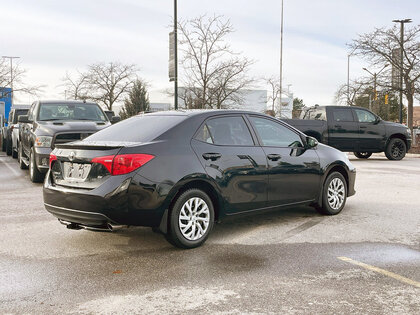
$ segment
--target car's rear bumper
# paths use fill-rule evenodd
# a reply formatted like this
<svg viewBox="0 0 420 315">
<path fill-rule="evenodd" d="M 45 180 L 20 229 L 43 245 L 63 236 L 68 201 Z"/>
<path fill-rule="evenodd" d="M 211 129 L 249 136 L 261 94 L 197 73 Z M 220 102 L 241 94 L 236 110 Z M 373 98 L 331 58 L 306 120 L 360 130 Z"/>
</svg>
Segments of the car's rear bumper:
<svg viewBox="0 0 420 315">
<path fill-rule="evenodd" d="M 45 209 L 62 221 L 81 225 L 89 227 L 96 227 L 101 228 L 109 225 L 150 226 L 159 226 L 164 210 L 160 208 L 161 202 L 154 197 L 155 193 L 152 189 L 143 189 L 132 181 L 128 188 L 124 190 L 120 190 L 125 179 L 130 178 L 130 176 L 112 176 L 105 183 L 94 189 L 83 189 L 59 186 L 52 183 L 51 176 L 48 171 L 44 184 L 43 193 Z M 147 208 L 147 204 L 152 204 L 153 206 Z"/>
</svg>

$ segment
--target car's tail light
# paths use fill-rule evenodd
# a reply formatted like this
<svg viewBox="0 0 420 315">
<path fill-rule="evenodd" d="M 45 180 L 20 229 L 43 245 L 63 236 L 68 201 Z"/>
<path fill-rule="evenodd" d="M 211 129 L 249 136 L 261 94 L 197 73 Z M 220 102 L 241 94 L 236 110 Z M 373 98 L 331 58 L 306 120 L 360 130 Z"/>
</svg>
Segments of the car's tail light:
<svg viewBox="0 0 420 315">
<path fill-rule="evenodd" d="M 93 159 L 91 163 L 98 163 L 104 165 L 111 174 L 112 175 L 120 175 L 127 174 L 139 168 L 147 163 L 155 157 L 153 155 L 145 154 L 121 154 L 123 155 L 110 156 L 98 157 Z"/>
<path fill-rule="evenodd" d="M 104 157 L 99 157 L 92 159 L 92 163 L 98 163 L 104 165 L 109 172 L 110 173 L 112 174 L 112 166 L 113 160 L 115 156 L 102 156 Z"/>
<path fill-rule="evenodd" d="M 57 160 L 57 156 L 51 153 L 49 157 L 49 166 L 51 170 L 52 167 L 52 163 Z"/>
</svg>

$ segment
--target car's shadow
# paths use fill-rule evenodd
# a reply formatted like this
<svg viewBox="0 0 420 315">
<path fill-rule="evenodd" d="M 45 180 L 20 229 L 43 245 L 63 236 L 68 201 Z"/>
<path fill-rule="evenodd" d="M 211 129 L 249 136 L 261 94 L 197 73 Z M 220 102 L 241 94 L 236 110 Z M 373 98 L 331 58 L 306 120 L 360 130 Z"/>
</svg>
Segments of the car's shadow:
<svg viewBox="0 0 420 315">
<path fill-rule="evenodd" d="M 256 212 L 228 217 L 220 223 L 216 223 L 206 243 L 230 243 L 241 237 L 261 228 L 271 228 L 278 226 L 285 238 L 290 237 L 321 222 L 325 216 L 318 214 L 314 208 L 306 206 L 302 207 L 293 207 L 262 212 Z M 113 245 L 119 250 L 127 252 L 141 252 L 143 255 L 146 251 L 155 253 L 165 251 L 177 250 L 165 240 L 165 235 L 153 232 L 151 228 L 135 227 L 130 228 L 112 232 L 116 235 L 127 239 L 125 244 Z"/>
</svg>

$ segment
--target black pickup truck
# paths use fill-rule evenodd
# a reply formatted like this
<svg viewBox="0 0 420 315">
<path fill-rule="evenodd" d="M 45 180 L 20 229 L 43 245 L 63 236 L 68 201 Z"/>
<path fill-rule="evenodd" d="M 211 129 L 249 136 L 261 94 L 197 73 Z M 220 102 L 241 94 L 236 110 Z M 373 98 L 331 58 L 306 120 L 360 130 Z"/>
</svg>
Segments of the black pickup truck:
<svg viewBox="0 0 420 315">
<path fill-rule="evenodd" d="M 372 153 L 385 152 L 387 158 L 391 160 L 402 160 L 411 146 L 411 134 L 409 129 L 405 126 L 401 124 L 385 121 L 365 108 L 360 107 L 336 106 L 319 106 L 317 105 L 306 109 L 301 113 L 301 119 L 285 119 L 282 120 L 308 135 L 317 139 L 318 141 L 346 152 L 353 152 L 357 157 L 366 159 L 370 157 Z"/>
<path fill-rule="evenodd" d="M 32 104 L 27 115 L 19 116 L 18 120 L 20 125 L 19 133 L 18 158 L 19 164 L 22 169 L 29 167 L 31 181 L 36 182 L 42 181 L 49 167 L 49 157 L 56 144 L 60 144 L 83 139 L 96 132 L 109 126 L 120 119 L 117 115 L 110 121 L 100 106 L 95 103 L 76 101 L 38 101 Z"/>
</svg>

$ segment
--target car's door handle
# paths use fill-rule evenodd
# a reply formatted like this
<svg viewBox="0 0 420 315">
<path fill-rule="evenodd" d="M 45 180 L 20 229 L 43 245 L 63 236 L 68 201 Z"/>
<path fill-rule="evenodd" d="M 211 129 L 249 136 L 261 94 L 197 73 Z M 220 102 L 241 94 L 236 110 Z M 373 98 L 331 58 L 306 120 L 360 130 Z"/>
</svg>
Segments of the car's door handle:
<svg viewBox="0 0 420 315">
<path fill-rule="evenodd" d="M 341 128 L 341 125 L 334 125 L 335 128 Z"/>
<path fill-rule="evenodd" d="M 221 156 L 221 154 L 219 153 L 205 153 L 202 155 L 205 160 L 209 160 L 214 161 L 220 158 Z"/>
<path fill-rule="evenodd" d="M 277 161 L 281 159 L 281 155 L 277 154 L 268 154 L 267 157 L 268 159 L 273 161 Z"/>
<path fill-rule="evenodd" d="M 368 127 L 364 126 L 360 126 L 361 129 L 366 129 Z"/>
</svg>

